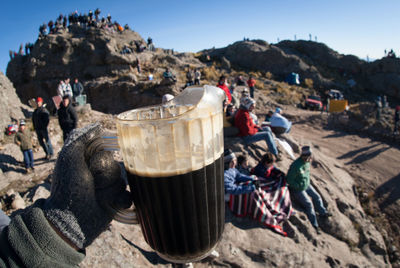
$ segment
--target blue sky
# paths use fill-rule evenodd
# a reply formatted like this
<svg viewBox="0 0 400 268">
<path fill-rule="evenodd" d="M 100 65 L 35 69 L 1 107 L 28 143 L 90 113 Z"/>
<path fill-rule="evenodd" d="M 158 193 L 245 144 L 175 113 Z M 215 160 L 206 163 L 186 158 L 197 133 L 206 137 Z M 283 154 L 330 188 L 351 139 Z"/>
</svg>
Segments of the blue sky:
<svg viewBox="0 0 400 268">
<path fill-rule="evenodd" d="M 126 22 L 144 38 L 151 36 L 156 46 L 183 52 L 193 52 L 212 47 L 222 47 L 247 37 L 251 39 L 262 39 L 275 44 L 278 38 L 282 40 L 287 39 L 293 40 L 295 35 L 300 39 L 308 39 L 310 34 L 340 53 L 356 55 L 361 58 L 382 58 L 385 49 L 393 49 L 400 56 L 400 1 L 396 0 L 345 0 L 328 1 L 314 0 L 265 0 L 245 1 L 233 0 L 173 1 L 116 0 L 82 1 L 71 0 L 63 1 L 17 1 L 1 0 L 2 12 L 0 19 L 0 70 L 5 73 L 9 57 L 8 53 L 10 49 L 17 50 L 21 43 L 34 42 L 37 38 L 39 25 L 50 20 L 54 20 L 60 13 L 67 14 L 75 10 L 87 12 L 91 9 L 100 8 L 104 17 L 108 13 L 123 26 Z"/>
</svg>

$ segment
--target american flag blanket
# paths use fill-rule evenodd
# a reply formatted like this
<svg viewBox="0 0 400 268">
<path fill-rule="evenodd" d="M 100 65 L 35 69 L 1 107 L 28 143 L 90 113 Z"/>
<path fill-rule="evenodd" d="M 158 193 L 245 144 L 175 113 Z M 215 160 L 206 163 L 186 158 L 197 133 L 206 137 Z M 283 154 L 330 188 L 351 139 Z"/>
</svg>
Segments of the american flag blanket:
<svg viewBox="0 0 400 268">
<path fill-rule="evenodd" d="M 289 218 L 293 211 L 290 197 L 290 193 L 284 176 L 280 176 L 275 179 L 266 179 L 259 177 L 260 183 L 260 188 L 253 192 L 248 194 L 234 195 L 230 195 L 229 208 L 236 216 L 241 217 L 247 216 L 258 221 L 264 225 L 285 236 L 287 235 L 279 224 L 283 221 Z M 242 184 L 247 184 L 250 182 L 245 182 Z"/>
</svg>

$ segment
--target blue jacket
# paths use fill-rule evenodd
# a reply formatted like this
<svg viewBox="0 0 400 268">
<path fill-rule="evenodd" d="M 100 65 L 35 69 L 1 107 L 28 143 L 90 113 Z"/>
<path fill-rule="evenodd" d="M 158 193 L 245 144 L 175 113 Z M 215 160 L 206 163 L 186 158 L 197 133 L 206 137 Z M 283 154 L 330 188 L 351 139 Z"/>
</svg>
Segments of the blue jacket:
<svg viewBox="0 0 400 268">
<path fill-rule="evenodd" d="M 253 181 L 253 178 L 250 176 L 244 175 L 241 173 L 235 168 L 231 168 L 229 169 L 224 171 L 224 179 L 225 193 L 233 194 L 235 195 L 240 194 L 244 194 L 252 192 L 255 190 L 255 186 L 253 184 L 243 185 L 239 185 L 240 182 Z"/>
</svg>

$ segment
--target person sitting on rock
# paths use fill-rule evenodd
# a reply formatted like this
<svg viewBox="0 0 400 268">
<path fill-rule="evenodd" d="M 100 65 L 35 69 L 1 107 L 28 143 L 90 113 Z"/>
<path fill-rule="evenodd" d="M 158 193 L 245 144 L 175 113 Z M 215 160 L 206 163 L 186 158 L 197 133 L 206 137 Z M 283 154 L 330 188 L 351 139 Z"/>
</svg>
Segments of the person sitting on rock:
<svg viewBox="0 0 400 268">
<path fill-rule="evenodd" d="M 239 75 L 236 80 L 236 85 L 239 86 L 245 86 L 245 81 L 242 75 Z"/>
<path fill-rule="evenodd" d="M 290 145 L 294 152 L 298 153 L 300 152 L 300 148 L 296 141 L 291 137 L 289 133 L 291 129 L 292 125 L 292 123 L 282 115 L 282 109 L 278 107 L 277 107 L 274 114 L 271 116 L 270 120 L 270 124 L 269 124 L 272 131 L 276 136 L 277 137 L 284 140 Z"/>
<path fill-rule="evenodd" d="M 227 79 L 223 74 L 219 79 L 219 81 L 217 85 L 217 87 L 221 88 L 225 93 L 228 100 L 227 99 L 227 104 L 230 104 L 232 101 L 232 97 L 228 87 L 227 86 Z"/>
<path fill-rule="evenodd" d="M 285 176 L 284 172 L 283 172 L 274 166 L 275 160 L 275 158 L 272 153 L 268 152 L 267 153 L 263 155 L 263 156 L 257 165 L 252 171 L 252 174 L 256 175 L 257 177 L 261 177 L 267 179 L 278 179 L 282 176 L 285 177 Z"/>
<path fill-rule="evenodd" d="M 78 119 L 77 113 L 75 111 L 71 104 L 71 99 L 69 95 L 64 95 L 63 98 L 62 102 L 59 109 L 57 111 L 58 118 L 59 122 L 59 124 L 63 132 L 63 139 L 65 142 L 67 138 L 71 131 L 77 127 Z"/>
<path fill-rule="evenodd" d="M 251 168 L 249 166 L 249 160 L 247 155 L 242 154 L 237 157 L 237 170 L 241 173 L 245 175 L 251 176 Z"/>
<path fill-rule="evenodd" d="M 255 124 L 250 114 L 255 108 L 255 101 L 247 96 L 246 98 L 242 99 L 241 105 L 235 116 L 235 125 L 239 130 L 239 136 L 243 138 L 245 144 L 250 144 L 261 140 L 265 140 L 267 144 L 269 151 L 276 157 L 280 160 L 280 156 L 278 156 L 278 152 L 271 130 L 268 126 L 261 127 Z"/>
<path fill-rule="evenodd" d="M 241 173 L 236 169 L 237 163 L 237 159 L 234 153 L 230 149 L 226 149 L 224 153 L 224 178 L 225 194 L 231 194 L 236 195 L 241 194 L 250 193 L 256 190 L 258 183 L 256 177 L 248 176 Z M 238 184 L 241 182 L 248 182 L 248 184 Z"/>
<path fill-rule="evenodd" d="M 269 122 L 270 124 L 271 118 L 274 113 L 273 111 L 269 110 L 266 115 L 265 120 L 265 122 Z"/>
<path fill-rule="evenodd" d="M 163 74 L 163 79 L 169 83 L 175 83 L 177 81 L 175 76 L 172 73 L 169 68 L 166 68 L 166 69 Z"/>
<path fill-rule="evenodd" d="M 231 104 L 227 105 L 227 100 L 224 100 L 223 103 L 224 110 L 223 119 L 223 125 L 224 137 L 232 137 L 237 136 L 239 132 L 237 128 L 237 127 L 234 126 L 234 112 L 228 107 L 233 107 Z"/>
<path fill-rule="evenodd" d="M 301 150 L 301 156 L 292 163 L 288 171 L 287 176 L 287 182 L 291 191 L 291 195 L 293 195 L 298 202 L 306 209 L 306 213 L 308 218 L 318 234 L 320 234 L 320 231 L 314 208 L 313 203 L 314 203 L 320 216 L 325 218 L 332 215 L 325 207 L 321 198 L 319 194 L 310 183 L 310 163 L 312 159 L 312 154 L 310 146 L 304 146 Z M 310 196 L 312 199 L 311 201 Z"/>
<path fill-rule="evenodd" d="M 14 140 L 14 141 L 20 148 L 23 154 L 24 161 L 25 165 L 26 173 L 29 173 L 34 170 L 34 163 L 32 140 L 31 134 L 27 128 L 26 130 L 26 124 L 24 120 L 21 120 L 19 126 L 19 130 L 16 134 Z"/>
</svg>

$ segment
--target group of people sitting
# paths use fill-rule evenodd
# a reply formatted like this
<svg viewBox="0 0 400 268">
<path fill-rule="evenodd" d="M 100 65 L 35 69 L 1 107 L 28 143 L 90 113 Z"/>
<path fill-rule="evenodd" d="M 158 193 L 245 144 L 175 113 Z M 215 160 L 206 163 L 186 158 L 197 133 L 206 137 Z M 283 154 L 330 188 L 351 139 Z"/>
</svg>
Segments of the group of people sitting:
<svg viewBox="0 0 400 268">
<path fill-rule="evenodd" d="M 225 150 L 224 155 L 224 171 L 225 201 L 227 201 L 229 209 L 238 217 L 249 217 L 259 222 L 277 232 L 285 236 L 287 235 L 281 224 L 289 219 L 293 212 L 291 198 L 292 195 L 304 208 L 308 218 L 318 234 L 321 234 L 314 206 L 316 207 L 319 216 L 324 219 L 332 215 L 325 207 L 321 197 L 310 182 L 310 163 L 312 159 L 311 147 L 305 145 L 301 151 L 301 155 L 291 165 L 286 174 L 275 166 L 275 158 L 270 151 L 265 154 L 254 168 L 249 168 L 247 157 L 242 155 L 237 158 L 235 154 L 229 149 Z"/>
<path fill-rule="evenodd" d="M 224 103 L 224 137 L 240 136 L 245 146 L 264 139 L 268 147 L 268 151 L 253 169 L 249 168 L 247 159 L 243 156 L 236 157 L 234 153 L 229 150 L 225 151 L 225 170 L 224 174 L 226 198 L 229 203 L 230 210 L 237 216 L 249 216 L 278 232 L 286 235 L 279 223 L 288 219 L 292 213 L 290 193 L 305 207 L 308 218 L 318 233 L 320 232 L 313 204 L 310 198 L 312 198 L 321 217 L 331 216 L 324 206 L 320 196 L 310 183 L 310 171 L 311 149 L 308 145 L 300 149 L 299 145 L 289 134 L 293 124 L 282 115 L 282 107 L 276 107 L 275 112 L 269 111 L 266 116 L 264 122 L 260 122 L 254 111 L 256 106 L 256 101 L 251 97 L 247 88 L 243 89 L 240 97 L 236 91 L 228 89 L 226 76 L 222 76 L 217 86 L 227 94 Z M 282 156 L 278 151 L 276 141 L 283 145 L 291 157 L 295 160 L 294 153 L 300 153 L 300 157 L 292 163 L 287 175 L 274 166 L 275 161 L 280 161 Z M 234 104 L 239 103 L 239 108 Z"/>
</svg>

